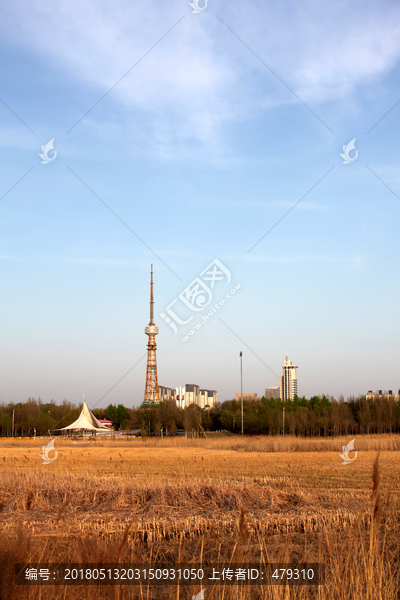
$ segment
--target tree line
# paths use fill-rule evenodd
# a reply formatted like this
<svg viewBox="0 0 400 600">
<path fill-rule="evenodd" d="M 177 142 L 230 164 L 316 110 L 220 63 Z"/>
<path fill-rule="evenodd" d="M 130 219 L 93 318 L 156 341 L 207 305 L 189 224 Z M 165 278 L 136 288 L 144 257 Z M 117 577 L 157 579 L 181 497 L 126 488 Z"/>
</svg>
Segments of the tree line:
<svg viewBox="0 0 400 600">
<path fill-rule="evenodd" d="M 378 396 L 368 400 L 363 396 L 336 399 L 323 395 L 309 398 L 297 398 L 283 402 L 279 399 L 269 399 L 263 398 L 253 401 L 243 400 L 243 429 L 246 434 L 258 434 L 275 435 L 284 433 L 299 436 L 328 436 L 364 433 L 400 433 L 400 403 L 392 396 Z M 159 405 L 146 408 L 128 408 L 121 404 L 111 404 L 106 408 L 93 409 L 93 413 L 98 419 L 109 419 L 116 430 L 135 430 L 147 435 L 175 434 L 178 430 L 202 432 L 209 431 L 227 430 L 233 433 L 240 433 L 242 425 L 241 401 L 228 400 L 215 406 L 208 410 L 203 410 L 193 404 L 181 410 L 173 400 L 166 400 Z M 65 399 L 59 405 L 53 401 L 46 403 L 39 399 L 29 398 L 26 402 L 12 403 L 0 406 L 0 436 L 24 436 L 43 435 L 73 423 L 79 416 L 82 406 L 74 404 Z"/>
<path fill-rule="evenodd" d="M 300 436 L 329 436 L 353 434 L 385 433 L 400 432 L 400 403 L 392 396 L 379 396 L 367 400 L 365 395 L 351 396 L 345 400 L 342 395 L 339 399 L 324 396 L 314 396 L 309 399 L 303 397 L 283 402 L 279 399 L 268 399 L 262 398 L 254 402 L 244 401 L 244 431 L 251 434 L 267 434 L 272 435 L 282 433 Z M 223 403 L 221 407 L 221 421 L 225 428 L 233 432 L 241 430 L 241 401 L 231 400 Z"/>
</svg>

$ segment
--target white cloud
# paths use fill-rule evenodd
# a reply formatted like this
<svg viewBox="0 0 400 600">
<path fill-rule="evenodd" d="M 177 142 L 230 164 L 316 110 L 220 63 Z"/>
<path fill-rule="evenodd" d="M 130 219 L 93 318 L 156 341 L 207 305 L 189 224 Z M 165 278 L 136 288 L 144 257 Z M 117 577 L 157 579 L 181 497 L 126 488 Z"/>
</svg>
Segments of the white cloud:
<svg viewBox="0 0 400 600">
<path fill-rule="evenodd" d="M 51 65 L 65 80 L 65 76 L 82 87 L 74 90 L 79 95 L 85 90 L 80 117 L 136 63 L 184 15 L 183 20 L 134 68 L 86 118 L 86 125 L 113 119 L 111 106 L 116 103 L 131 115 L 132 127 L 140 128 L 141 120 L 151 125 L 151 142 L 168 156 L 170 142 L 186 144 L 188 140 L 217 145 L 221 128 L 225 123 L 249 118 L 273 105 L 299 102 L 216 17 L 216 12 L 232 29 L 276 74 L 318 113 L 321 103 L 347 99 L 355 93 L 359 85 L 372 82 L 392 69 L 400 54 L 399 7 L 393 3 L 353 2 L 319 3 L 309 0 L 301 4 L 264 5 L 256 1 L 225 5 L 217 1 L 200 15 L 193 15 L 187 2 L 163 4 L 150 0 L 146 3 L 134 3 L 123 0 L 118 3 L 90 0 L 66 0 L 56 3 L 40 0 L 28 5 L 20 0 L 15 0 L 13 5 L 2 6 L 1 30 L 8 42 L 25 48 Z M 104 117 L 104 107 L 111 111 Z"/>
<path fill-rule="evenodd" d="M 261 7 L 259 2 L 236 6 L 235 21 L 231 25 L 231 18 L 225 20 L 257 55 L 305 101 L 317 103 L 345 98 L 354 93 L 359 84 L 370 83 L 393 68 L 400 56 L 400 8 L 397 3 L 384 1 L 378 5 L 371 0 L 355 0 L 350 3 L 346 0 L 339 0 L 333 3 L 310 0 L 300 3 L 294 3 L 289 8 L 288 3 L 280 3 L 269 9 Z"/>
</svg>

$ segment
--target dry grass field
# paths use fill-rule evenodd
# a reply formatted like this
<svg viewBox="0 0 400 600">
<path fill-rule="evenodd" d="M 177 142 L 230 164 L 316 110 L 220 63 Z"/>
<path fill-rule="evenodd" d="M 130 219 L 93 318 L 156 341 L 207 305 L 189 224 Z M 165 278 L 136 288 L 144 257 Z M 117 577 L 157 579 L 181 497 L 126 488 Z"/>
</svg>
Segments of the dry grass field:
<svg viewBox="0 0 400 600">
<path fill-rule="evenodd" d="M 58 458 L 52 464 L 43 465 L 38 453 L 48 440 L 0 440 L 0 593 L 2 598 L 45 599 L 144 598 L 187 599 L 200 592 L 193 586 L 140 587 L 136 586 L 14 586 L 14 562 L 71 562 L 172 564 L 189 562 L 211 565 L 216 563 L 317 562 L 325 564 L 326 581 L 324 586 L 257 586 L 239 587 L 207 586 L 205 600 L 255 599 L 392 600 L 399 598 L 400 570 L 400 436 L 359 436 L 356 441 L 358 456 L 352 464 L 343 465 L 338 453 L 351 438 L 230 438 L 190 440 L 180 439 L 87 442 L 55 441 Z"/>
</svg>

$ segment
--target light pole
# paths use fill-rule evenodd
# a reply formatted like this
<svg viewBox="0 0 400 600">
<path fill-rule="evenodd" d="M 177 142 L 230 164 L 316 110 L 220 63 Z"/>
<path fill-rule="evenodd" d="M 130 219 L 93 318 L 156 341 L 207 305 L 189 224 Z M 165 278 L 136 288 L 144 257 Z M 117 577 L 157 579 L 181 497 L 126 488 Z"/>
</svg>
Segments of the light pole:
<svg viewBox="0 0 400 600">
<path fill-rule="evenodd" d="M 240 353 L 240 359 L 241 379 L 241 430 L 242 436 L 244 433 L 243 412 L 243 386 L 242 367 L 242 350 Z"/>
<path fill-rule="evenodd" d="M 15 411 L 13 408 L 12 423 L 12 436 L 14 439 L 14 431 L 15 415 Z"/>
</svg>

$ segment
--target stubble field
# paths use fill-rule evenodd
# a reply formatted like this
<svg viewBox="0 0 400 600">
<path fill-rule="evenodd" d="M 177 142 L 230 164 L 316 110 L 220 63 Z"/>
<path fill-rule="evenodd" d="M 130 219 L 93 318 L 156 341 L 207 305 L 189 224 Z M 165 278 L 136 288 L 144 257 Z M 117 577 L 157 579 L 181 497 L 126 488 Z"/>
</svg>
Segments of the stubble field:
<svg viewBox="0 0 400 600">
<path fill-rule="evenodd" d="M 357 460 L 344 466 L 338 454 L 342 446 L 351 439 L 233 438 L 214 440 L 141 440 L 110 442 L 64 442 L 56 440 L 57 460 L 44 466 L 38 454 L 47 440 L 0 440 L 0 556 L 2 565 L 0 592 L 4 598 L 175 598 L 191 598 L 199 592 L 198 586 L 143 587 L 126 585 L 102 586 L 14 586 L 14 562 L 71 562 L 172 564 L 192 562 L 205 565 L 237 563 L 325 563 L 325 586 L 250 586 L 207 586 L 205 600 L 260 598 L 346 600 L 357 598 L 391 600 L 399 597 L 400 526 L 400 436 L 388 436 L 361 436 L 356 439 Z"/>
</svg>

